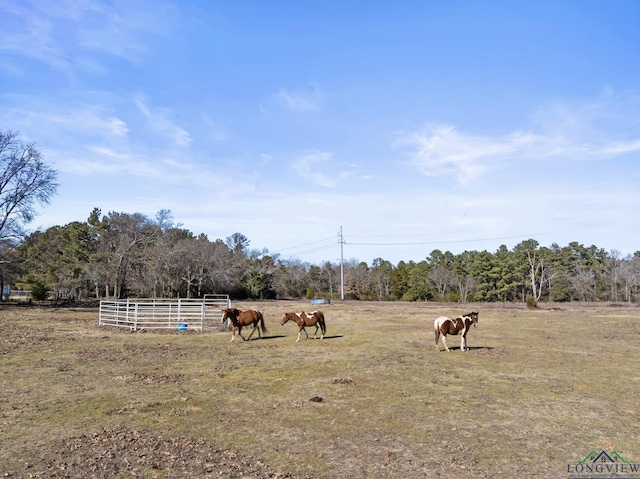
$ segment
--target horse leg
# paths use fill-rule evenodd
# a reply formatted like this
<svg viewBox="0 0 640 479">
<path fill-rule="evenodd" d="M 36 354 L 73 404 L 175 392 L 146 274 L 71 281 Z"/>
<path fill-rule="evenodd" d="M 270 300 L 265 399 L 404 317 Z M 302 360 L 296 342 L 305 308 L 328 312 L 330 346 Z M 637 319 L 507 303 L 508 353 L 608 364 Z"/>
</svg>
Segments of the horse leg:
<svg viewBox="0 0 640 479">
<path fill-rule="evenodd" d="M 316 339 L 317 333 L 319 329 L 319 326 L 317 322 L 315 325 L 314 337 L 313 335 L 314 340 Z"/>
<path fill-rule="evenodd" d="M 231 325 L 232 334 L 231 341 L 232 342 L 234 341 L 235 337 L 235 330 L 236 330 L 235 326 Z"/>
<path fill-rule="evenodd" d="M 296 341 L 297 343 L 300 339 L 301 333 L 304 332 L 306 336 L 306 340 L 307 339 L 309 338 L 305 328 L 303 324 L 302 326 L 299 327 L 298 337 Z"/>
<path fill-rule="evenodd" d="M 438 346 L 438 344 L 440 336 L 440 332 L 438 327 L 434 327 L 435 341 L 436 352 L 439 352 L 440 350 Z"/>
<path fill-rule="evenodd" d="M 238 333 L 243 340 L 246 341 L 248 340 L 241 334 L 241 332 L 242 326 L 238 325 Z"/>
<path fill-rule="evenodd" d="M 256 325 L 255 323 L 252 331 L 247 339 L 248 340 L 250 340 L 253 334 L 255 333 L 256 329 Z"/>
<path fill-rule="evenodd" d="M 462 351 L 466 351 L 469 349 L 467 348 L 466 335 L 467 331 L 463 332 L 461 340 L 461 349 Z"/>
<path fill-rule="evenodd" d="M 449 352 L 450 352 L 450 350 L 447 345 L 446 342 L 446 335 L 444 334 L 442 334 L 441 339 L 442 337 L 442 342 L 444 346 L 446 351 Z"/>
<path fill-rule="evenodd" d="M 257 330 L 258 332 L 258 336 L 260 340 L 261 338 L 261 333 L 258 320 L 254 324 L 254 331 L 253 329 L 252 334 Z"/>
</svg>

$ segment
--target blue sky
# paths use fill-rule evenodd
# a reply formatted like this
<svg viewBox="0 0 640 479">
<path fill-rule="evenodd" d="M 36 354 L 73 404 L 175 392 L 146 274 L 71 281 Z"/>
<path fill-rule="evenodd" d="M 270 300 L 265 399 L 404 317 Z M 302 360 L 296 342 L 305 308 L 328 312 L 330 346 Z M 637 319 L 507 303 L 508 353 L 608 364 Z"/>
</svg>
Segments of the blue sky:
<svg viewBox="0 0 640 479">
<path fill-rule="evenodd" d="M 425 259 L 432 251 L 495 250 L 533 237 L 543 246 L 575 241 L 630 255 L 640 249 L 640 1 L 587 1 L 308 1 L 0 0 L 0 130 L 18 131 L 24 141 L 34 141 L 59 174 L 59 192 L 30 226 L 40 228 L 86 220 L 92 209 L 153 215 L 161 209 L 171 210 L 175 223 L 213 240 L 240 232 L 250 240 L 250 247 L 314 263 L 340 260 L 339 231 L 343 227 L 345 259 L 404 261 Z"/>
</svg>

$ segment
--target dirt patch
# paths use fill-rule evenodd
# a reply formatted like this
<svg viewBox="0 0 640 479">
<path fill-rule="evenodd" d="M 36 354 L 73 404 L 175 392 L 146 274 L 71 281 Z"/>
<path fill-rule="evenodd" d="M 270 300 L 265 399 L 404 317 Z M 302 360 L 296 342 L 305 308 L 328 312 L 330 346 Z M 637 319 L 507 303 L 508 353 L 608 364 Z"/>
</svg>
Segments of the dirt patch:
<svg viewBox="0 0 640 479">
<path fill-rule="evenodd" d="M 53 341 L 53 330 L 50 328 L 49 332 L 40 330 L 41 331 L 21 328 L 2 328 L 2 338 L 0 341 L 0 356 L 7 355 L 28 346 L 36 345 Z"/>
<path fill-rule="evenodd" d="M 163 374 L 159 375 L 153 374 L 135 374 L 133 378 L 143 384 L 165 384 L 181 382 L 186 376 L 182 374 Z"/>
<path fill-rule="evenodd" d="M 121 349 L 109 348 L 93 347 L 79 351 L 77 354 L 78 359 L 85 360 L 101 360 L 122 363 L 127 363 L 142 358 L 148 358 L 172 360 L 189 356 L 193 351 L 188 348 L 181 348 L 170 344 L 162 345 L 142 345 L 126 344 Z"/>
<path fill-rule="evenodd" d="M 350 385 L 354 384 L 354 380 L 350 378 L 335 378 L 331 381 L 333 385 L 334 384 L 337 384 Z"/>
<path fill-rule="evenodd" d="M 290 474 L 273 470 L 260 460 L 253 457 L 241 456 L 234 452 L 221 450 L 203 439 L 163 437 L 151 431 L 131 430 L 121 426 L 113 428 L 106 428 L 94 434 L 70 438 L 56 444 L 53 451 L 43 455 L 39 464 L 26 464 L 26 471 L 31 471 L 27 477 L 42 478 L 77 478 L 142 477 L 177 477 L 194 478 L 217 477 L 288 478 L 297 477 Z M 10 473 L 9 477 L 18 477 L 18 474 Z"/>
</svg>

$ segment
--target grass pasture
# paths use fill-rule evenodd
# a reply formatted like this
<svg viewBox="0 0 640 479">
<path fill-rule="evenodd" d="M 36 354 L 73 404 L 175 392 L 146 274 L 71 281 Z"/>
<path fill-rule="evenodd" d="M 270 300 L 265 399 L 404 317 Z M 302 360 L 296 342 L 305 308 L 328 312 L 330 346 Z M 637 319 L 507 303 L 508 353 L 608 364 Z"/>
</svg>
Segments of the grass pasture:
<svg viewBox="0 0 640 479">
<path fill-rule="evenodd" d="M 284 311 L 312 309 L 307 302 L 276 301 L 235 305 L 262 309 L 269 332 L 264 339 L 230 343 L 231 333 L 211 324 L 202 332 L 131 332 L 98 326 L 98 308 L 35 308 L 0 305 L 0 477 L 173 477 L 444 478 L 568 478 L 568 468 L 594 450 L 616 451 L 629 462 L 640 463 L 640 376 L 638 370 L 640 323 L 637 306 L 602 304 L 562 304 L 530 310 L 521 305 L 345 302 L 321 306 L 327 319 L 327 338 L 296 342 L 297 326 L 278 323 Z M 432 328 L 434 317 L 464 313 L 480 310 L 479 327 L 468 334 L 469 352 L 461 352 L 459 336 L 449 338 L 450 353 L 436 353 Z"/>
</svg>

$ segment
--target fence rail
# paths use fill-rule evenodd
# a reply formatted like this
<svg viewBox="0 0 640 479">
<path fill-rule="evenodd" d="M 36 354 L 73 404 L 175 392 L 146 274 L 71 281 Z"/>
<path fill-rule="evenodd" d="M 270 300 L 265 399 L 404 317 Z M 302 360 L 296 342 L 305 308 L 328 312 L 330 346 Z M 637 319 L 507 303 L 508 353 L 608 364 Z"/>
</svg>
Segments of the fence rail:
<svg viewBox="0 0 640 479">
<path fill-rule="evenodd" d="M 136 299 L 104 300 L 100 301 L 99 326 L 112 326 L 131 329 L 135 331 L 145 329 L 172 329 L 183 330 L 190 329 L 202 331 L 207 319 L 221 319 L 221 313 L 220 308 L 230 307 L 230 301 L 228 295 L 208 295 L 203 299 Z"/>
</svg>

